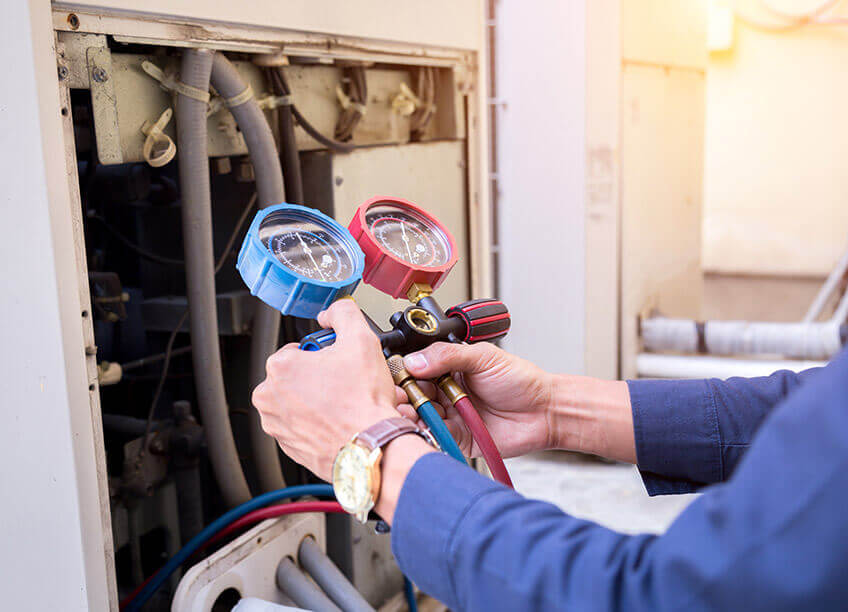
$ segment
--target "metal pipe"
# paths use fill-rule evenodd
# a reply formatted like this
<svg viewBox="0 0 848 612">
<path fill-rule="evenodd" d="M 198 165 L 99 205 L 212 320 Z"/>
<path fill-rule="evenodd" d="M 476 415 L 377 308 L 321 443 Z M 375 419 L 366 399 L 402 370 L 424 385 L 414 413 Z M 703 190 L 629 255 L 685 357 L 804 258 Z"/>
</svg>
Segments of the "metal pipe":
<svg viewBox="0 0 848 612">
<path fill-rule="evenodd" d="M 636 360 L 637 375 L 641 378 L 716 378 L 725 379 L 735 376 L 750 377 L 767 376 L 779 370 L 789 370 L 797 372 L 816 367 L 822 367 L 827 364 L 821 361 L 777 360 L 750 360 L 698 355 L 678 355 L 639 353 Z"/>
<path fill-rule="evenodd" d="M 233 506 L 249 501 L 251 495 L 240 463 L 232 433 L 225 393 L 220 353 L 214 275 L 214 261 L 210 186 L 208 166 L 206 103 L 180 93 L 176 102 L 179 167 L 182 201 L 182 218 L 186 272 L 187 297 L 190 310 L 190 328 L 195 386 L 209 449 L 209 456 L 218 485 L 228 506 Z M 180 78 L 185 85 L 208 92 L 214 53 L 207 49 L 190 49 L 183 52 Z"/>
<path fill-rule="evenodd" d="M 329 558 L 320 548 L 312 537 L 307 537 L 301 542 L 298 553 L 298 560 L 303 569 L 341 609 L 347 612 L 374 612 L 374 608 L 370 605 Z"/>
<path fill-rule="evenodd" d="M 281 166 L 271 129 L 248 86 L 231 62 L 220 52 L 214 58 L 211 75 L 211 85 L 225 99 L 244 137 L 255 172 L 259 209 L 286 201 Z M 262 303 L 257 303 L 257 309 L 254 315 L 250 353 L 249 378 L 251 390 L 265 379 L 265 365 L 268 357 L 277 350 L 279 343 L 280 313 Z M 263 491 L 267 492 L 285 487 L 276 441 L 263 431 L 258 412 L 250 409 L 249 414 L 251 447 L 260 485 Z"/>
<path fill-rule="evenodd" d="M 846 291 L 841 298 L 829 322 L 833 324 L 841 325 L 845 323 L 848 316 L 848 291 Z"/>
<path fill-rule="evenodd" d="M 341 612 L 340 608 L 333 603 L 295 564 L 291 558 L 285 556 L 277 566 L 276 577 L 278 587 L 292 599 L 298 607 L 319 612 Z"/>
<path fill-rule="evenodd" d="M 843 277 L 848 269 L 848 250 L 846 250 L 823 284 L 802 320 L 804 322 L 813 322 L 818 318 L 827 302 Z"/>
</svg>

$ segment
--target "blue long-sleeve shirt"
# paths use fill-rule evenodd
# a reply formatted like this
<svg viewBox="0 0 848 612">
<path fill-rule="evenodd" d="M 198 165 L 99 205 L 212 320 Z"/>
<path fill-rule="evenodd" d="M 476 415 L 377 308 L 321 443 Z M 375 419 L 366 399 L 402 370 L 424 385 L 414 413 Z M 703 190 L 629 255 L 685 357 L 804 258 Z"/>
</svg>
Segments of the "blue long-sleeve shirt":
<svg viewBox="0 0 848 612">
<path fill-rule="evenodd" d="M 441 454 L 429 454 L 417 461 L 405 481 L 394 516 L 392 548 L 402 570 L 423 589 L 455 610 L 529 610 L 547 608 L 570 610 L 819 610 L 848 608 L 848 352 L 841 353 L 828 367 L 799 374 L 780 372 L 766 378 L 698 381 L 629 381 L 639 466 L 649 493 L 686 492 L 711 484 L 693 501 L 663 535 L 625 535 L 568 515 L 549 503 L 528 500 Z"/>
</svg>

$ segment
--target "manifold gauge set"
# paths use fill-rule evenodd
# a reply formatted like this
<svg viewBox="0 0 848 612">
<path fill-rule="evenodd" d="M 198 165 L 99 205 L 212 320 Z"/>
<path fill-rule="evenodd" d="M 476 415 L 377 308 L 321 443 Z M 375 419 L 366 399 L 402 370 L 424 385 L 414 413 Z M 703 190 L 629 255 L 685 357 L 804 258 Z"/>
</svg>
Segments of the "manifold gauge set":
<svg viewBox="0 0 848 612">
<path fill-rule="evenodd" d="M 263 209 L 257 213 L 245 237 L 238 259 L 237 268 L 252 294 L 284 315 L 313 319 L 337 299 L 351 296 L 361 281 L 395 298 L 408 297 L 412 306 L 391 316 L 391 329 L 384 331 L 368 319 L 387 354 L 405 354 L 437 341 L 470 342 L 498 339 L 508 332 L 510 321 L 506 307 L 500 301 L 488 299 L 462 303 L 444 311 L 432 296 L 458 260 L 457 245 L 449 230 L 440 221 L 412 202 L 394 197 L 373 197 L 361 205 L 346 228 L 334 219 L 312 208 L 285 203 Z M 300 346 L 306 350 L 317 350 L 333 343 L 336 335 L 330 330 L 322 330 L 304 338 Z"/>
</svg>

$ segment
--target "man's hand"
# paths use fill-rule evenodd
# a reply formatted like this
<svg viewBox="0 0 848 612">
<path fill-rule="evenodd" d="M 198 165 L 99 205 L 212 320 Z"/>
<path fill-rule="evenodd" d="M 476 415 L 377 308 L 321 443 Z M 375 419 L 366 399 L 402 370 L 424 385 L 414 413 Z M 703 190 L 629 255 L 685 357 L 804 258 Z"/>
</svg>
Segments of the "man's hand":
<svg viewBox="0 0 848 612">
<path fill-rule="evenodd" d="M 254 390 L 252 400 L 261 417 L 263 429 L 276 439 L 286 454 L 325 480 L 331 480 L 332 463 L 339 449 L 356 433 L 385 418 L 398 416 L 395 406 L 397 395 L 377 338 L 369 328 L 359 309 L 352 300 L 341 300 L 319 315 L 318 320 L 323 327 L 335 329 L 337 339 L 332 346 L 316 352 L 301 351 L 295 343 L 286 345 L 269 358 L 266 365 L 267 379 Z"/>
<path fill-rule="evenodd" d="M 613 382 L 585 377 L 549 374 L 528 361 L 510 354 L 488 343 L 469 345 L 437 343 L 419 352 L 405 357 L 406 369 L 418 379 L 433 379 L 447 372 L 456 373 L 503 456 L 511 457 L 542 449 L 555 448 L 583 451 L 623 461 L 636 462 L 633 424 L 628 390 L 625 382 Z M 479 456 L 479 450 L 473 442 L 470 431 L 440 391 L 439 400 L 448 427 L 466 455 Z M 397 408 L 407 417 L 414 418 L 414 412 L 409 404 Z M 433 398 L 435 389 L 429 384 L 424 390 Z"/>
<path fill-rule="evenodd" d="M 469 345 L 437 343 L 419 352 L 407 355 L 403 362 L 410 374 L 419 379 L 432 379 L 447 372 L 459 372 L 459 379 L 484 421 L 501 453 L 506 457 L 517 456 L 535 450 L 555 446 L 549 420 L 555 378 L 530 362 L 510 354 L 489 343 Z M 466 455 L 479 456 L 479 450 L 472 440 L 472 435 L 456 411 L 439 390 L 439 397 L 447 425 Z M 410 406 L 404 405 L 399 408 L 407 417 L 415 417 Z M 433 398 L 436 391 L 431 384 L 422 388 Z"/>
</svg>

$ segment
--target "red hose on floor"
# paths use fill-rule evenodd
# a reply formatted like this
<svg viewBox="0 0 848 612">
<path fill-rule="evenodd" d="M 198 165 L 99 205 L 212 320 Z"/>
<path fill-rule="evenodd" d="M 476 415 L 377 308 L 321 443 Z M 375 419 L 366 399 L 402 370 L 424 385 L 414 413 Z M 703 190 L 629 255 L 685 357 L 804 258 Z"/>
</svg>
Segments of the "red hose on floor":
<svg viewBox="0 0 848 612">
<path fill-rule="evenodd" d="M 461 397 L 454 405 L 471 432 L 495 480 L 509 487 L 514 489 L 512 482 L 501 455 L 484 423 L 468 397 Z"/>
</svg>

